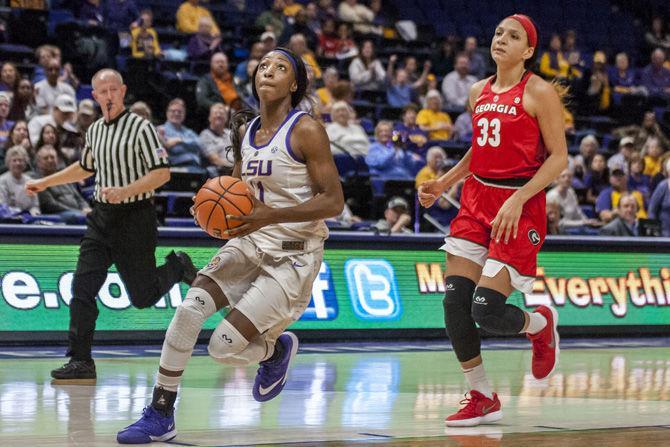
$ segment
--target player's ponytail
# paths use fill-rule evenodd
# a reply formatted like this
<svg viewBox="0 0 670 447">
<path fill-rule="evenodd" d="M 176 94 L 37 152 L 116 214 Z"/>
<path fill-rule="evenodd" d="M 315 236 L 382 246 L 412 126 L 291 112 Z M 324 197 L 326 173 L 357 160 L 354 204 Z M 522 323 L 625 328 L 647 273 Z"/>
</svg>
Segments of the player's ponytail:
<svg viewBox="0 0 670 447">
<path fill-rule="evenodd" d="M 229 122 L 229 128 L 231 131 L 231 137 L 232 145 L 225 149 L 227 152 L 231 150 L 233 151 L 234 159 L 235 163 L 236 163 L 242 160 L 241 151 L 242 141 L 244 133 L 246 130 L 247 125 L 256 115 L 256 113 L 249 109 L 242 109 L 233 114 Z"/>
<path fill-rule="evenodd" d="M 569 99 L 570 93 L 570 89 L 568 85 L 566 85 L 555 79 L 551 81 L 552 88 L 553 87 L 558 95 L 561 102 L 565 107 Z"/>
</svg>

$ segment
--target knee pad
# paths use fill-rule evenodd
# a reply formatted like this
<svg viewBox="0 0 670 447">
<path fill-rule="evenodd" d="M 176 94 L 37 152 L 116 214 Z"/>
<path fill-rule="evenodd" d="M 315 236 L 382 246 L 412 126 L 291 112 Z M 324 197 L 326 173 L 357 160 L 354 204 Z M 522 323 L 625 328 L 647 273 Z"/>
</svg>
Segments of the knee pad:
<svg viewBox="0 0 670 447">
<path fill-rule="evenodd" d="M 216 360 L 222 363 L 230 363 L 226 361 L 244 350 L 249 343 L 235 327 L 225 318 L 219 324 L 211 336 L 208 348 L 209 355 Z"/>
<path fill-rule="evenodd" d="M 510 335 L 520 333 L 525 323 L 525 318 L 522 310 L 515 306 L 506 304 L 507 297 L 503 294 L 495 290 L 484 287 L 477 287 L 472 304 L 472 317 L 475 322 L 479 324 L 481 328 L 495 335 Z"/>
<path fill-rule="evenodd" d="M 216 312 L 216 306 L 211 296 L 206 290 L 199 288 L 190 288 L 183 302 L 177 309 L 167 331 L 161 355 L 160 365 L 172 370 L 179 370 L 183 368 L 190 357 L 194 346 L 205 321 Z"/>
<path fill-rule="evenodd" d="M 464 362 L 472 359 L 476 357 L 480 354 L 480 342 L 479 333 L 472 318 L 471 313 L 472 300 L 476 285 L 472 280 L 461 276 L 449 276 L 445 278 L 445 296 L 443 302 L 446 330 L 456 355 L 460 362 Z"/>
</svg>

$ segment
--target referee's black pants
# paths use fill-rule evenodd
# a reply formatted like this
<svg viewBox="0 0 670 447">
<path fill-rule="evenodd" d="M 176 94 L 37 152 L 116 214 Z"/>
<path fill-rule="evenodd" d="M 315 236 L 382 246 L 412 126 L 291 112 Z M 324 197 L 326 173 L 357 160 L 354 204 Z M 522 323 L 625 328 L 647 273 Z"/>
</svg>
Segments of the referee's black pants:
<svg viewBox="0 0 670 447">
<path fill-rule="evenodd" d="M 158 237 L 157 222 L 155 210 L 149 199 L 134 203 L 113 205 L 96 202 L 92 210 L 87 217 L 87 229 L 81 242 L 79 258 L 73 280 L 73 298 L 70 304 L 69 350 L 67 354 L 74 360 L 91 360 L 91 348 L 98 311 L 96 297 L 107 276 L 110 265 L 115 264 L 129 296 L 131 302 L 135 307 L 144 308 L 154 305 L 177 282 L 181 280 L 183 273 L 183 268 L 176 255 L 172 253 L 168 256 L 166 264 L 156 268 L 155 250 Z"/>
</svg>

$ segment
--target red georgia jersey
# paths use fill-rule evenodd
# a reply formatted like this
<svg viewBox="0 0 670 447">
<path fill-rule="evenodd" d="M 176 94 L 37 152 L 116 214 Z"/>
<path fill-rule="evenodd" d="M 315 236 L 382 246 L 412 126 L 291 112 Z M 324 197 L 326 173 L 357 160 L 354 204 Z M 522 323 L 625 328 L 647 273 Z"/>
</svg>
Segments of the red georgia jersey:
<svg viewBox="0 0 670 447">
<path fill-rule="evenodd" d="M 494 93 L 491 89 L 491 84 L 494 78 L 489 79 L 476 102 L 472 118 L 473 129 L 472 144 L 472 156 L 470 164 L 470 171 L 480 177 L 496 179 L 529 178 L 535 174 L 546 158 L 546 152 L 537 120 L 526 112 L 523 107 L 523 97 L 525 86 L 532 73 L 528 70 L 519 83 L 504 93 Z"/>
</svg>

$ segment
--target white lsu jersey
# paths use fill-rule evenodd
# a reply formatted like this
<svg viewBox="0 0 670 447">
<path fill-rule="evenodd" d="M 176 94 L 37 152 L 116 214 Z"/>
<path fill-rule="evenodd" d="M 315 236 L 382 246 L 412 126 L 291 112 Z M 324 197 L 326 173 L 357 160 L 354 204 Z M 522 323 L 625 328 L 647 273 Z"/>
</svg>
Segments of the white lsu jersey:
<svg viewBox="0 0 670 447">
<path fill-rule="evenodd" d="M 293 109 L 267 144 L 260 146 L 254 145 L 254 137 L 260 125 L 260 116 L 252 120 L 245 133 L 241 148 L 242 161 L 241 170 L 241 177 L 252 189 L 257 199 L 271 207 L 279 208 L 296 206 L 314 197 L 313 185 L 304 161 L 297 158 L 291 149 L 290 138 L 292 129 L 305 112 Z M 268 225 L 252 233 L 248 236 L 259 249 L 273 256 L 285 256 L 291 252 L 309 252 L 323 247 L 323 242 L 328 236 L 328 230 L 323 220 L 284 223 Z"/>
</svg>

